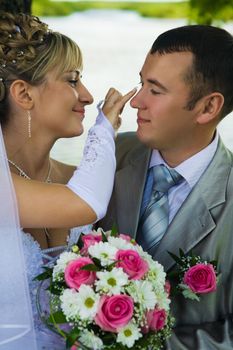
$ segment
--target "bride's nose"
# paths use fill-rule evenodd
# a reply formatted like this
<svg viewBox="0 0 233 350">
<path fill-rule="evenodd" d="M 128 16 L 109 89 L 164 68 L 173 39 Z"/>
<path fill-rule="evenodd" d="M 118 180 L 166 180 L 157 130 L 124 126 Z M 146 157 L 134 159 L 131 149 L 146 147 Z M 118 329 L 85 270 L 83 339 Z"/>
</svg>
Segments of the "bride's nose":
<svg viewBox="0 0 233 350">
<path fill-rule="evenodd" d="M 79 98 L 80 101 L 86 105 L 87 104 L 92 104 L 94 100 L 93 97 L 86 87 L 81 83 L 78 90 Z"/>
</svg>

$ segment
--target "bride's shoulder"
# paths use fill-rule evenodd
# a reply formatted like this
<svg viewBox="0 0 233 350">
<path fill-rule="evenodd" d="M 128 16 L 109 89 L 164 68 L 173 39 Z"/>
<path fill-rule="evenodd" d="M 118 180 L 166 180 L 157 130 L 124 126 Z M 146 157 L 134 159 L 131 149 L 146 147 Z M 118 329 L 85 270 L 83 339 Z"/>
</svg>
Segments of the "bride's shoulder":
<svg viewBox="0 0 233 350">
<path fill-rule="evenodd" d="M 52 182 L 58 183 L 65 184 L 68 182 L 76 168 L 74 165 L 70 165 L 51 158 L 50 157 L 51 167 L 51 176 Z"/>
</svg>

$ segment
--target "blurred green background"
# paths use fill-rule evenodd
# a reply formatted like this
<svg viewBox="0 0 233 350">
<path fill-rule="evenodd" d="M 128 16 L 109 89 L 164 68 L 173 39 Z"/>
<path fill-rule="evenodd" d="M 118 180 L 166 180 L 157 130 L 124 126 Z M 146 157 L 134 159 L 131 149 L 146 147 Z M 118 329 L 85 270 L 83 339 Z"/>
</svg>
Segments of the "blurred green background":
<svg viewBox="0 0 233 350">
<path fill-rule="evenodd" d="M 169 18 L 186 18 L 189 23 L 209 24 L 214 23 L 218 25 L 233 19 L 233 0 L 190 0 L 173 2 L 155 1 L 156 2 L 144 0 L 140 2 L 132 0 L 124 1 L 107 0 L 103 1 L 94 1 L 90 0 L 86 1 L 73 1 L 31 0 L 0 0 L 0 9 L 12 12 L 19 12 L 20 8 L 24 12 L 30 12 L 38 16 L 63 16 L 68 15 L 74 12 L 83 11 L 90 9 L 111 9 L 132 10 L 137 12 L 146 17 Z"/>
<path fill-rule="evenodd" d="M 73 2 L 42 0 L 33 0 L 32 5 L 32 13 L 39 16 L 48 16 L 67 15 L 73 12 L 82 11 L 89 9 L 114 9 L 133 10 L 138 12 L 143 16 L 147 17 L 168 18 L 187 18 L 188 22 L 191 23 L 210 24 L 216 21 L 220 26 L 222 22 L 233 20 L 233 0 L 193 0 L 177 2 L 151 2 L 143 1 L 139 2 L 129 1 L 122 2 L 114 1 L 79 1 Z"/>
</svg>

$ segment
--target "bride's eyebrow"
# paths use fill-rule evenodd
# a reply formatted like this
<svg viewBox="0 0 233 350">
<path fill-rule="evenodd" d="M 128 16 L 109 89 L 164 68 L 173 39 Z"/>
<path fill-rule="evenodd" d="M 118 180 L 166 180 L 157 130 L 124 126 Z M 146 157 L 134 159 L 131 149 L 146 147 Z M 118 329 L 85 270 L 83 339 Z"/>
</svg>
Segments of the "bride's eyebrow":
<svg viewBox="0 0 233 350">
<path fill-rule="evenodd" d="M 82 76 L 81 72 L 78 70 L 74 70 L 74 71 L 76 74 L 77 78 L 81 78 Z"/>
</svg>

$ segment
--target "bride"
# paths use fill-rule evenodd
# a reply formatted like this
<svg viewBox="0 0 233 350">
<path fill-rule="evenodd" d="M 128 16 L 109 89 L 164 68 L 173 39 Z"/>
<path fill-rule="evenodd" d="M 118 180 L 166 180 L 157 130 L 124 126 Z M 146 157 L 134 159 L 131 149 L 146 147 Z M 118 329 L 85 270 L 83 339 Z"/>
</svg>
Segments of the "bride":
<svg viewBox="0 0 233 350">
<path fill-rule="evenodd" d="M 0 308 L 1 312 L 0 331 L 0 344 L 2 350 L 26 349 L 66 349 L 62 340 L 44 327 L 37 314 L 35 303 L 37 284 L 33 279 L 40 272 L 43 265 L 64 248 L 67 239 L 69 244 L 76 240 L 82 229 L 67 229 L 92 223 L 104 216 L 112 190 L 115 167 L 114 131 L 120 124 L 120 114 L 125 104 L 133 95 L 135 90 L 123 96 L 114 89 L 110 89 L 106 96 L 103 108 L 99 108 L 99 113 L 95 125 L 90 129 L 84 150 L 84 158 L 77 169 L 51 159 L 49 153 L 57 138 L 79 136 L 83 131 L 82 121 L 85 115 L 85 106 L 93 102 L 93 98 L 81 81 L 82 57 L 79 47 L 69 38 L 59 33 L 49 31 L 47 25 L 35 17 L 24 15 L 12 15 L 4 13 L 0 15 L 0 172 L 0 195 L 1 201 L 0 224 L 0 240 L 2 251 L 0 258 L 1 271 L 0 276 Z M 32 324 L 30 303 L 32 306 L 34 328 Z M 30 299 L 27 291 L 30 290 Z"/>
</svg>

